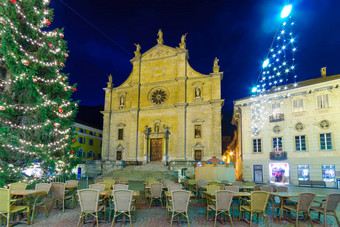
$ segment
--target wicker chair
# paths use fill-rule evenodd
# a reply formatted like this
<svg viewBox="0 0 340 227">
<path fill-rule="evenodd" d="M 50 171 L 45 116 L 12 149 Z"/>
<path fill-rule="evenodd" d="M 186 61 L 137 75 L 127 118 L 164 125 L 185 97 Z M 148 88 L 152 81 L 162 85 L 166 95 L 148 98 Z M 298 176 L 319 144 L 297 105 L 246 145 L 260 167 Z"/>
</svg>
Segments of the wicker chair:
<svg viewBox="0 0 340 227">
<path fill-rule="evenodd" d="M 273 192 L 273 188 L 269 186 L 263 186 L 262 188 L 261 186 L 261 191 L 269 192 Z"/>
<path fill-rule="evenodd" d="M 276 192 L 288 192 L 288 187 L 284 186 L 277 186 L 276 188 Z"/>
<path fill-rule="evenodd" d="M 263 215 L 264 218 L 268 227 L 269 227 L 268 221 L 265 212 L 266 207 L 269 197 L 270 193 L 263 191 L 255 191 L 251 192 L 251 198 L 249 202 L 249 200 L 244 200 L 249 203 L 250 202 L 250 204 L 242 205 L 240 205 L 239 212 L 239 222 L 241 219 L 241 212 L 249 212 L 250 214 L 250 227 L 252 224 L 252 219 L 253 215 L 257 214 L 258 215 Z"/>
<path fill-rule="evenodd" d="M 97 184 L 101 184 L 105 185 L 105 190 L 107 191 L 111 189 L 112 185 L 110 182 L 107 182 L 103 181 L 105 182 L 100 182 Z"/>
<path fill-rule="evenodd" d="M 267 186 L 272 187 L 273 191 L 273 192 L 277 192 L 277 186 L 275 185 L 269 185 Z"/>
<path fill-rule="evenodd" d="M 113 193 L 114 207 L 115 207 L 114 211 L 114 215 L 112 223 L 111 227 L 112 226 L 114 226 L 116 218 L 120 215 L 122 214 L 125 216 L 129 217 L 130 222 L 130 226 L 132 226 L 132 217 L 131 212 L 134 211 L 135 211 L 135 207 L 132 205 L 132 201 L 133 191 L 129 190 L 114 190 Z M 135 213 L 134 216 L 135 218 Z"/>
<path fill-rule="evenodd" d="M 8 227 L 10 226 L 10 222 L 11 214 L 17 213 L 21 213 L 26 212 L 27 214 L 27 222 L 28 226 L 30 223 L 30 219 L 29 214 L 30 216 L 30 210 L 29 201 L 25 198 L 24 198 L 13 200 L 11 198 L 11 190 L 9 189 L 0 188 L 0 223 L 2 226 L 2 220 L 3 216 L 6 220 L 6 226 Z M 24 201 L 22 200 L 27 200 L 27 204 L 25 207 L 24 205 L 20 206 L 13 205 L 13 201 Z"/>
<path fill-rule="evenodd" d="M 210 185 L 206 187 L 206 191 L 217 191 L 221 190 L 219 185 Z"/>
<path fill-rule="evenodd" d="M 101 184 L 91 184 L 90 186 L 89 184 L 89 189 L 91 189 L 101 191 L 105 191 L 105 186 L 107 185 Z"/>
<path fill-rule="evenodd" d="M 204 187 L 208 186 L 208 182 L 204 180 L 198 180 L 196 186 L 196 199 L 202 199 L 204 198 L 202 193 L 201 192 L 201 188 Z"/>
<path fill-rule="evenodd" d="M 309 217 L 311 226 L 313 226 L 312 220 L 310 214 L 310 209 L 312 205 L 314 199 L 316 195 L 313 193 L 300 193 L 298 197 L 298 201 L 297 202 L 292 200 L 286 199 L 284 200 L 293 203 L 293 205 L 288 205 L 284 204 L 280 212 L 280 218 L 279 218 L 281 221 L 281 217 L 284 210 L 297 213 L 296 214 L 296 226 L 298 226 L 298 221 L 299 213 L 303 213 L 304 216 L 305 214 Z"/>
<path fill-rule="evenodd" d="M 208 185 L 218 185 L 218 182 L 214 181 L 210 181 L 209 183 L 208 181 Z"/>
<path fill-rule="evenodd" d="M 117 184 L 113 185 L 113 190 L 122 190 L 120 189 L 128 190 L 129 185 L 123 184 Z"/>
<path fill-rule="evenodd" d="M 79 182 L 76 180 L 69 180 L 65 182 L 65 185 L 68 186 L 78 186 Z"/>
<path fill-rule="evenodd" d="M 97 227 L 98 225 L 98 212 L 103 212 L 104 214 L 104 220 L 106 223 L 106 210 L 104 205 L 98 205 L 99 199 L 99 192 L 98 190 L 90 189 L 84 189 L 82 190 L 78 190 L 78 196 L 81 209 L 81 212 L 80 217 L 78 223 L 78 227 L 80 224 L 82 220 L 85 225 L 85 217 L 89 215 L 93 216 L 96 220 Z"/>
<path fill-rule="evenodd" d="M 231 226 L 233 226 L 232 218 L 230 213 L 230 209 L 233 198 L 233 192 L 231 191 L 220 190 L 215 192 L 215 204 L 209 204 L 207 207 L 207 221 L 209 217 L 209 211 L 215 211 L 214 227 L 216 226 L 216 224 L 217 216 L 222 214 L 223 213 L 225 214 L 225 218 L 226 220 L 226 216 L 229 215 Z"/>
<path fill-rule="evenodd" d="M 119 184 L 128 184 L 128 179 L 124 178 L 120 178 L 119 180 Z"/>
<path fill-rule="evenodd" d="M 221 183 L 222 184 L 226 185 L 229 184 L 229 180 L 222 180 Z"/>
<path fill-rule="evenodd" d="M 150 208 L 151 206 L 153 201 L 159 200 L 161 203 L 162 208 L 163 206 L 162 202 L 162 198 L 163 184 L 161 183 L 153 183 L 152 185 L 151 183 L 151 188 L 150 193 L 151 191 L 150 198 Z"/>
<path fill-rule="evenodd" d="M 167 186 L 169 192 L 170 190 L 170 192 L 173 191 L 178 190 L 182 190 L 182 185 L 177 183 L 175 183 Z"/>
<path fill-rule="evenodd" d="M 13 183 L 9 185 L 9 189 L 12 190 L 25 190 L 27 186 L 27 184 L 18 182 L 19 183 Z"/>
<path fill-rule="evenodd" d="M 114 179 L 111 177 L 103 177 L 103 181 L 107 181 L 112 180 Z"/>
<path fill-rule="evenodd" d="M 169 180 L 163 180 L 163 182 L 162 182 L 164 186 L 168 187 L 168 186 L 173 184 L 176 182 Z"/>
<path fill-rule="evenodd" d="M 237 186 L 225 186 L 225 190 L 226 190 L 234 192 L 239 192 L 239 187 Z"/>
<path fill-rule="evenodd" d="M 32 208 L 31 223 L 34 223 L 34 218 L 35 208 L 38 207 L 43 207 L 45 212 L 45 216 L 48 217 L 48 209 L 46 201 L 46 199 L 51 187 L 51 184 L 45 183 L 39 183 L 35 185 L 35 190 L 39 191 L 43 191 L 47 193 L 45 194 L 39 194 L 35 199 Z"/>
<path fill-rule="evenodd" d="M 232 186 L 243 186 L 243 182 L 239 181 L 234 181 L 236 182 L 232 182 Z"/>
<path fill-rule="evenodd" d="M 245 182 L 244 185 L 247 186 L 255 186 L 255 183 L 253 182 Z"/>
<path fill-rule="evenodd" d="M 51 183 L 51 189 L 53 200 L 52 204 L 55 202 L 56 204 L 57 209 L 58 207 L 58 202 L 62 202 L 63 206 L 62 204 L 63 211 L 64 213 L 65 207 L 65 201 L 70 200 L 72 200 L 72 196 L 70 195 L 65 196 L 65 183 L 59 182 L 53 182 L 55 183 Z M 50 206 L 52 207 L 52 205 Z"/>
<path fill-rule="evenodd" d="M 97 184 L 100 182 L 103 182 L 105 180 L 101 179 L 94 179 L 94 183 Z"/>
<path fill-rule="evenodd" d="M 117 182 L 114 180 L 105 180 L 102 182 L 110 183 L 111 185 L 111 189 L 110 187 L 111 190 L 112 186 L 116 184 Z"/>
<path fill-rule="evenodd" d="M 190 224 L 188 214 L 188 206 L 191 192 L 189 191 L 180 190 L 178 191 L 172 191 L 171 193 L 171 197 L 172 203 L 171 201 L 171 206 L 169 206 L 169 212 L 172 213 L 171 220 L 171 225 L 169 226 L 172 226 L 174 217 L 178 215 L 178 216 L 182 215 L 186 217 L 187 221 L 188 227 L 190 227 Z"/>
<path fill-rule="evenodd" d="M 261 188 L 264 186 L 262 185 L 255 185 L 254 187 L 254 191 L 261 191 Z"/>
<path fill-rule="evenodd" d="M 324 216 L 324 226 L 326 226 L 327 219 L 327 215 L 333 215 L 335 218 L 339 227 L 340 227 L 340 223 L 336 213 L 336 210 L 340 202 L 340 193 L 333 193 L 327 195 L 326 200 L 325 200 L 321 202 L 317 201 L 313 201 L 320 204 L 320 206 L 312 206 L 310 209 L 310 211 L 314 211 L 318 212 L 318 218 L 320 221 L 320 215 L 323 214 Z"/>
</svg>

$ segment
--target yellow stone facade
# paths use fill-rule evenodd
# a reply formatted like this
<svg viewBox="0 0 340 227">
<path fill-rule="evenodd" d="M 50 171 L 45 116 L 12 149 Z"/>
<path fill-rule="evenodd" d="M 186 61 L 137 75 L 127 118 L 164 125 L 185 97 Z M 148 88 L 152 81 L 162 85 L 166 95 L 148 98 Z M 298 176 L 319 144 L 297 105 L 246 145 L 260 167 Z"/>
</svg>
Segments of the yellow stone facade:
<svg viewBox="0 0 340 227">
<path fill-rule="evenodd" d="M 136 45 L 135 57 L 131 61 L 133 68 L 131 74 L 124 83 L 117 87 L 113 87 L 111 75 L 105 91 L 105 108 L 102 113 L 104 122 L 102 156 L 102 160 L 117 160 L 121 159 L 128 162 L 140 162 L 147 163 L 151 161 L 160 161 L 167 164 L 172 161 L 182 160 L 191 161 L 195 160 L 195 150 L 198 157 L 201 150 L 201 160 L 209 159 L 213 156 L 221 157 L 221 109 L 224 102 L 221 98 L 221 81 L 223 73 L 219 72 L 218 59 L 214 60 L 213 73 L 206 75 L 197 72 L 191 68 L 188 62 L 188 52 L 185 48 L 185 36 L 182 37 L 179 47 L 173 48 L 163 44 L 163 34 L 160 30 L 157 41 L 159 43 L 144 53 L 140 53 L 140 45 Z"/>
</svg>

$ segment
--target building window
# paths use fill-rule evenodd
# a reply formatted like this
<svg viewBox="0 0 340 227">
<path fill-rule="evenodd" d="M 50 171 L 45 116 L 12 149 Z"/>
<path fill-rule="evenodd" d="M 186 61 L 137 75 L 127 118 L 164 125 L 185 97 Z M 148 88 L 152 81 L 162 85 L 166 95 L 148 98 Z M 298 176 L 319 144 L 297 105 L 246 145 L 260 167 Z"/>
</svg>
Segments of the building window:
<svg viewBox="0 0 340 227">
<path fill-rule="evenodd" d="M 80 148 L 77 154 L 77 157 L 82 158 L 82 157 L 85 158 L 85 151 L 84 151 L 81 149 Z"/>
<path fill-rule="evenodd" d="M 98 154 L 97 157 L 98 160 L 102 159 L 101 158 L 101 154 Z"/>
<path fill-rule="evenodd" d="M 282 137 L 274 137 L 273 140 L 273 151 L 276 152 L 281 152 L 282 150 Z"/>
<path fill-rule="evenodd" d="M 78 143 L 83 144 L 85 144 L 86 139 L 82 137 L 78 137 Z"/>
<path fill-rule="evenodd" d="M 118 140 L 123 140 L 123 129 L 118 129 Z"/>
<path fill-rule="evenodd" d="M 280 103 L 278 102 L 274 103 L 272 103 L 272 113 L 274 114 L 281 113 L 281 110 Z"/>
<path fill-rule="evenodd" d="M 201 125 L 195 125 L 194 132 L 195 138 L 201 138 Z"/>
<path fill-rule="evenodd" d="M 102 141 L 100 141 L 99 146 L 100 147 L 102 147 Z"/>
<path fill-rule="evenodd" d="M 93 146 L 93 139 L 89 139 L 89 145 Z"/>
<path fill-rule="evenodd" d="M 317 103 L 318 109 L 328 108 L 329 106 L 328 98 L 328 94 L 323 94 L 325 95 L 321 95 L 317 96 Z"/>
<path fill-rule="evenodd" d="M 253 139 L 253 152 L 261 152 L 261 139 Z"/>
<path fill-rule="evenodd" d="M 91 131 L 89 131 L 89 135 L 93 135 L 95 134 Z"/>
<path fill-rule="evenodd" d="M 299 99 L 297 99 L 293 100 L 293 111 L 295 112 L 299 112 L 304 110 L 303 105 L 303 99 L 301 98 Z"/>
<path fill-rule="evenodd" d="M 80 128 L 79 127 L 79 132 L 82 133 L 84 133 L 84 129 Z"/>
<path fill-rule="evenodd" d="M 99 133 L 99 137 L 102 137 L 102 134 Z"/>
<path fill-rule="evenodd" d="M 332 146 L 331 133 L 322 133 L 324 134 L 320 134 L 320 149 L 323 150 L 331 150 L 332 148 Z"/>
<path fill-rule="evenodd" d="M 306 151 L 306 139 L 305 135 L 301 135 L 299 136 L 295 136 L 295 143 L 296 151 Z"/>
<path fill-rule="evenodd" d="M 260 117 L 260 111 L 258 107 L 253 107 L 251 108 L 252 116 L 251 114 L 252 119 L 259 119 Z"/>
<path fill-rule="evenodd" d="M 91 158 L 94 157 L 94 152 L 93 151 L 89 151 L 87 155 L 87 158 Z"/>
<path fill-rule="evenodd" d="M 334 182 L 335 180 L 335 165 L 322 165 L 322 173 L 323 181 L 328 182 Z"/>
<path fill-rule="evenodd" d="M 310 180 L 309 165 L 299 165 L 297 166 L 298 176 L 298 181 L 308 181 Z"/>
</svg>

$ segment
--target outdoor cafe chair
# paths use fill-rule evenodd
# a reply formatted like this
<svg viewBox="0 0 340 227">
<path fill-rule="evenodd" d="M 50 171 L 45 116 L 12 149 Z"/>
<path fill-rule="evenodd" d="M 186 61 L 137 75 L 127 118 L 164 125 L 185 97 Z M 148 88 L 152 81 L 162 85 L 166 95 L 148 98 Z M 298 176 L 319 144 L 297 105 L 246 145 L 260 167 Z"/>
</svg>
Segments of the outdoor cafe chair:
<svg viewBox="0 0 340 227">
<path fill-rule="evenodd" d="M 216 226 L 217 215 L 222 215 L 223 212 L 225 215 L 225 221 L 228 214 L 230 221 L 232 227 L 233 225 L 232 218 L 230 213 L 230 209 L 233 198 L 233 194 L 235 194 L 231 191 L 221 190 L 218 191 L 215 191 L 215 203 L 211 204 L 210 203 L 207 207 L 207 221 L 209 217 L 209 211 L 215 211 L 214 227 Z"/>
<path fill-rule="evenodd" d="M 27 186 L 27 184 L 19 182 L 15 183 L 13 183 L 9 185 L 9 189 L 12 190 L 25 190 Z"/>
<path fill-rule="evenodd" d="M 97 184 L 100 182 L 103 182 L 104 180 L 99 178 L 98 179 L 94 179 L 94 183 Z"/>
<path fill-rule="evenodd" d="M 105 186 L 105 190 L 107 191 L 111 189 L 112 185 L 110 182 L 99 182 L 98 184 L 106 185 Z"/>
<path fill-rule="evenodd" d="M 277 186 L 276 188 L 276 192 L 288 192 L 288 187 L 284 186 Z"/>
<path fill-rule="evenodd" d="M 90 189 L 101 191 L 105 191 L 105 185 L 103 184 L 90 184 L 89 186 L 89 190 Z"/>
<path fill-rule="evenodd" d="M 274 218 L 275 216 L 275 209 L 278 209 L 279 212 L 281 208 L 281 198 L 282 200 L 281 196 L 279 199 L 277 196 L 273 196 L 272 200 L 273 216 Z M 288 187 L 284 186 L 277 186 L 276 188 L 276 192 L 288 192 Z"/>
<path fill-rule="evenodd" d="M 273 188 L 269 186 L 263 186 L 262 188 L 261 186 L 261 191 L 269 192 L 273 192 Z"/>
<path fill-rule="evenodd" d="M 206 187 L 206 191 L 217 191 L 221 190 L 219 185 L 209 185 Z"/>
<path fill-rule="evenodd" d="M 65 185 L 68 186 L 78 186 L 79 182 L 76 180 L 69 180 L 65 182 Z"/>
<path fill-rule="evenodd" d="M 232 182 L 232 186 L 243 186 L 243 182 L 239 181 L 234 181 L 236 182 Z"/>
<path fill-rule="evenodd" d="M 103 181 L 107 181 L 112 180 L 114 179 L 111 177 L 103 177 Z"/>
<path fill-rule="evenodd" d="M 58 208 L 58 203 L 61 202 L 62 202 L 63 206 L 62 204 L 63 213 L 65 210 L 65 203 L 67 200 L 71 200 L 73 199 L 71 195 L 66 195 L 65 192 L 65 183 L 59 182 L 55 182 L 51 183 L 51 190 L 53 199 L 52 204 L 55 203 L 57 208 Z M 52 205 L 51 206 L 52 208 Z"/>
<path fill-rule="evenodd" d="M 338 216 L 337 218 L 336 210 L 339 204 L 340 200 L 340 193 L 332 193 L 327 195 L 326 200 L 321 201 L 313 201 L 320 204 L 319 206 L 312 206 L 310 209 L 310 211 L 314 211 L 318 212 L 318 219 L 320 222 L 320 215 L 323 214 L 324 216 L 324 226 L 326 226 L 327 219 L 327 215 L 333 215 L 335 218 L 339 227 L 340 227 L 340 224 Z"/>
<path fill-rule="evenodd" d="M 241 216 L 242 212 L 249 212 L 250 214 L 250 227 L 252 224 L 252 219 L 255 214 L 259 215 L 259 214 L 263 216 L 265 220 L 268 227 L 269 227 L 268 221 L 265 212 L 266 207 L 269 197 L 270 193 L 263 191 L 253 191 L 252 193 L 251 191 L 251 196 L 250 200 L 246 200 L 242 199 L 244 201 L 249 204 L 240 205 L 239 212 L 239 221 L 241 220 Z M 257 217 L 257 221 L 259 221 L 258 219 Z"/>
<path fill-rule="evenodd" d="M 262 185 L 255 185 L 254 187 L 254 191 L 261 191 L 261 188 L 264 186 Z"/>
<path fill-rule="evenodd" d="M 111 227 L 112 226 L 114 226 L 116 218 L 122 214 L 123 215 L 128 217 L 130 221 L 130 226 L 132 226 L 132 216 L 131 212 L 134 211 L 135 211 L 135 207 L 132 205 L 132 201 L 133 191 L 131 190 L 114 190 L 113 193 L 114 207 L 115 207 L 114 211 L 114 215 L 112 223 Z M 134 215 L 134 220 L 135 218 L 135 213 Z"/>
<path fill-rule="evenodd" d="M 234 192 L 239 192 L 239 186 L 225 186 L 225 190 L 228 190 Z"/>
<path fill-rule="evenodd" d="M 298 200 L 297 202 L 289 199 L 284 199 L 284 201 L 282 202 L 288 201 L 294 204 L 291 205 L 283 204 L 282 208 L 280 212 L 280 216 L 279 218 L 281 221 L 281 217 L 284 210 L 286 211 L 295 212 L 296 214 L 296 226 L 298 226 L 298 223 L 299 213 L 303 213 L 303 215 L 307 215 L 309 217 L 311 226 L 313 226 L 312 220 L 310 214 L 310 209 L 314 200 L 316 196 L 316 194 L 312 193 L 300 193 L 298 196 Z"/>
<path fill-rule="evenodd" d="M 163 184 L 161 183 L 153 183 L 152 185 L 151 183 L 150 198 L 150 208 L 151 206 L 153 201 L 155 201 L 159 200 L 161 203 L 162 208 L 163 206 L 162 202 L 162 198 Z"/>
<path fill-rule="evenodd" d="M 117 190 L 124 189 L 128 190 L 129 185 L 123 184 L 117 184 L 113 185 L 113 190 Z"/>
<path fill-rule="evenodd" d="M 178 183 L 174 183 L 170 185 L 169 184 L 167 188 L 169 189 L 167 190 L 171 192 L 172 191 L 178 190 L 182 190 L 182 185 Z"/>
<path fill-rule="evenodd" d="M 104 214 L 104 220 L 106 223 L 106 210 L 104 205 L 98 205 L 99 199 L 99 193 L 101 193 L 97 190 L 91 189 L 85 189 L 81 190 L 78 190 L 78 196 L 81 209 L 81 212 L 78 224 L 79 227 L 82 220 L 85 225 L 85 217 L 89 215 L 93 216 L 95 218 L 97 227 L 99 223 L 98 218 L 98 212 L 103 212 Z"/>
<path fill-rule="evenodd" d="M 203 194 L 201 192 L 201 188 L 206 187 L 208 186 L 208 182 L 204 180 L 198 180 L 196 184 L 196 199 L 201 199 L 203 198 Z"/>
<path fill-rule="evenodd" d="M 47 194 L 39 194 L 35 199 L 32 208 L 31 223 L 34 223 L 34 216 L 36 207 L 42 207 L 44 208 L 45 216 L 48 217 L 48 210 L 47 201 L 46 203 L 47 196 L 51 188 L 51 184 L 45 183 L 39 183 L 35 185 L 35 190 L 38 191 L 43 191 Z"/>
<path fill-rule="evenodd" d="M 229 184 L 229 180 L 222 180 L 221 183 L 222 184 L 226 185 Z"/>
<path fill-rule="evenodd" d="M 14 199 L 16 200 L 11 199 L 11 189 L 8 189 L 0 188 L 0 223 L 2 226 L 3 222 L 2 224 L 3 217 L 5 218 L 6 222 L 6 226 L 8 227 L 10 226 L 10 222 L 11 214 L 19 213 L 23 213 L 26 212 L 27 216 L 27 223 L 29 226 L 30 222 L 30 211 L 29 200 L 27 200 L 27 198 Z M 13 203 L 19 201 L 24 201 L 25 200 L 27 201 L 27 205 L 22 205 L 18 206 Z"/>
<path fill-rule="evenodd" d="M 179 190 L 177 191 L 172 191 L 171 194 L 171 204 L 168 208 L 170 213 L 172 213 L 170 226 L 172 226 L 174 217 L 182 215 L 185 216 L 187 221 L 188 227 L 190 227 L 190 224 L 188 214 L 188 204 L 190 199 L 191 191 Z"/>
</svg>

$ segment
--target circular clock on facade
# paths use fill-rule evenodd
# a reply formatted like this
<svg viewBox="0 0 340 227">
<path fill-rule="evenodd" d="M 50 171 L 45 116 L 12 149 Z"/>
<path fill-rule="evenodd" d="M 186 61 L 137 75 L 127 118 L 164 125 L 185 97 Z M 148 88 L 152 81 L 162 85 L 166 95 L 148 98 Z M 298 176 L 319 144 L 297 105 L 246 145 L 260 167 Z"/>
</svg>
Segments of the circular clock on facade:
<svg viewBox="0 0 340 227">
<path fill-rule="evenodd" d="M 151 103 L 155 104 L 157 105 L 162 104 L 166 101 L 168 97 L 167 93 L 164 89 L 160 88 L 156 88 L 158 89 L 154 89 L 151 93 L 150 96 L 149 100 L 150 98 Z"/>
</svg>

